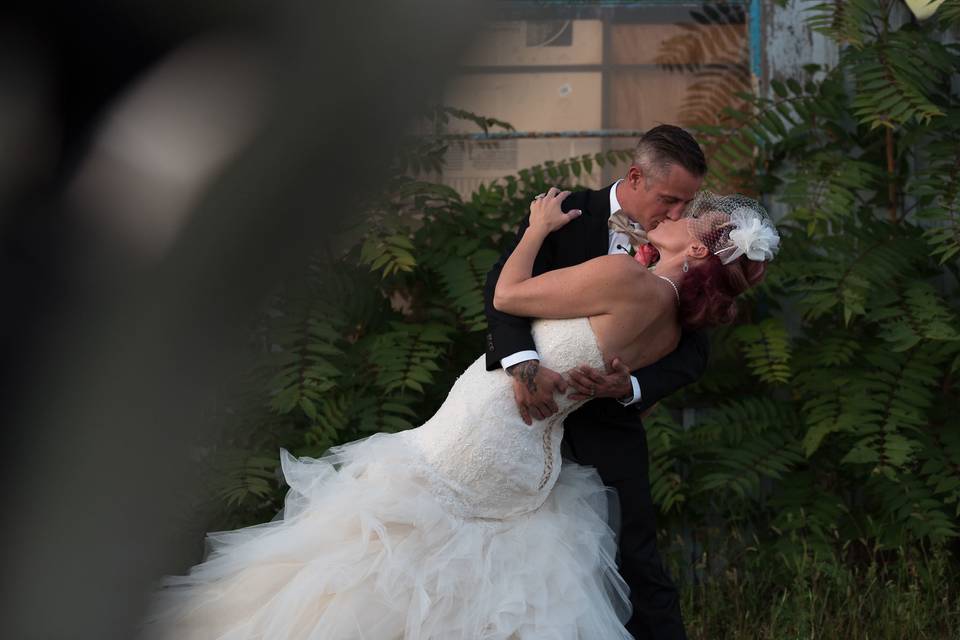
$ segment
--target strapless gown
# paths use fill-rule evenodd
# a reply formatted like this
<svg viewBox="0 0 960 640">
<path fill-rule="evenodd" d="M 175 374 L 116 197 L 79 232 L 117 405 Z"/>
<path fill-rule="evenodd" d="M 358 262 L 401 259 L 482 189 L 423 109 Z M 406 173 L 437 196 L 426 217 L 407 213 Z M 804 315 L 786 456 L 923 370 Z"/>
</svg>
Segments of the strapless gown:
<svg viewBox="0 0 960 640">
<path fill-rule="evenodd" d="M 282 451 L 282 470 L 290 489 L 281 517 L 265 524 L 208 535 L 210 554 L 185 576 L 168 577 L 156 595 L 144 629 L 145 637 L 184 640 L 210 639 L 527 640 L 605 640 L 631 637 L 624 628 L 630 607 L 626 587 L 615 567 L 616 541 L 608 520 L 608 503 L 612 498 L 593 469 L 561 461 L 562 421 L 581 403 L 558 397 L 559 413 L 546 420 L 524 425 L 515 406 L 510 379 L 502 370 L 486 372 L 482 356 L 459 377 L 440 409 L 422 427 L 394 434 L 380 434 L 333 449 L 323 459 L 295 458 Z M 604 363 L 588 319 L 534 321 L 533 333 L 545 366 L 561 372 L 584 362 L 599 368 Z"/>
</svg>

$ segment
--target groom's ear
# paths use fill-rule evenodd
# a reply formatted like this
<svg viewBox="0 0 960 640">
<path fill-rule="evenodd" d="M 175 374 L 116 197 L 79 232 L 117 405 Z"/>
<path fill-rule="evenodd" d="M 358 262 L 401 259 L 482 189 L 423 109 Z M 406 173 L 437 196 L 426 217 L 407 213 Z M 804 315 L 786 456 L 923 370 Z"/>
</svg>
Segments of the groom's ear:
<svg viewBox="0 0 960 640">
<path fill-rule="evenodd" d="M 634 164 L 631 164 L 625 177 L 628 185 L 635 189 L 638 188 L 644 178 L 642 169 L 638 166 Z"/>
</svg>

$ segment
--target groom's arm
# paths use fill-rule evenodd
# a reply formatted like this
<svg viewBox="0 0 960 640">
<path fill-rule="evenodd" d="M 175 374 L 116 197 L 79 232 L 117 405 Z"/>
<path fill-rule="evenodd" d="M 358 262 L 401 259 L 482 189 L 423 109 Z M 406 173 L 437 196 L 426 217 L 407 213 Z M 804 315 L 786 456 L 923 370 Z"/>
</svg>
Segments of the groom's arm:
<svg viewBox="0 0 960 640">
<path fill-rule="evenodd" d="M 684 331 L 676 349 L 659 361 L 633 372 L 639 387 L 640 399 L 631 405 L 642 413 L 664 398 L 699 379 L 705 371 L 709 356 L 709 339 L 706 330 Z"/>
<path fill-rule="evenodd" d="M 610 398 L 618 400 L 623 406 L 632 406 L 642 414 L 663 398 L 700 378 L 706 367 L 709 349 L 709 341 L 705 331 L 684 331 L 676 349 L 657 362 L 632 372 L 617 357 L 607 364 L 605 372 L 583 364 L 569 371 L 570 383 L 575 392 L 570 397 L 576 400 L 596 398 Z"/>
<path fill-rule="evenodd" d="M 504 265 L 529 225 L 529 216 L 522 223 L 512 243 L 488 272 L 484 289 L 484 306 L 488 327 L 486 341 L 486 370 L 493 370 L 502 366 L 508 367 L 524 360 L 539 359 L 531 332 L 530 318 L 516 316 L 497 310 L 493 304 L 494 292 Z M 534 262 L 534 274 L 548 270 L 552 251 L 549 243 L 545 242 Z"/>
<path fill-rule="evenodd" d="M 488 272 L 484 290 L 485 315 L 488 325 L 486 340 L 486 370 L 493 370 L 502 366 L 507 367 L 527 360 L 540 359 L 531 333 L 530 318 L 516 316 L 498 311 L 493 305 L 493 297 L 500 274 L 504 265 L 529 225 L 529 213 L 521 223 L 515 236 L 508 248 Z M 547 236 L 534 261 L 532 275 L 536 276 L 560 267 L 571 266 L 560 259 L 559 253 L 558 240 L 562 235 L 555 232 Z M 570 195 L 562 204 L 562 208 L 565 212 L 572 208 L 582 208 L 586 201 L 584 191 Z M 576 227 L 576 220 L 567 227 Z M 566 236 L 574 229 L 566 229 Z"/>
<path fill-rule="evenodd" d="M 531 424 L 533 419 L 543 419 L 555 413 L 558 409 L 554 396 L 555 392 L 564 393 L 567 389 L 567 383 L 559 373 L 540 366 L 540 357 L 531 333 L 530 319 L 498 311 L 493 304 L 494 292 L 504 265 L 529 225 L 529 215 L 522 222 L 514 239 L 509 248 L 489 271 L 484 290 L 485 312 L 488 323 L 486 358 L 486 369 L 493 370 L 502 366 L 513 379 L 513 389 L 518 411 L 525 423 Z M 535 259 L 532 274 L 537 275 L 569 264 L 562 264 L 558 239 L 561 234 L 553 233 L 547 237 Z M 562 207 L 564 211 L 574 208 L 582 208 L 580 203 L 585 200 L 585 195 L 575 193 L 563 202 Z M 577 220 L 560 230 L 570 233 Z"/>
</svg>

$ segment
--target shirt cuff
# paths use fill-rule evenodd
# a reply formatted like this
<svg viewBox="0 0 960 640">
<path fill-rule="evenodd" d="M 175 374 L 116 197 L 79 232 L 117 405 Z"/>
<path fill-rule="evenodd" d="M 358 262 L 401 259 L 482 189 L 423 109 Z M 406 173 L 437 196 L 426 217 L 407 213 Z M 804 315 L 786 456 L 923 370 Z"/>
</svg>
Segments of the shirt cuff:
<svg viewBox="0 0 960 640">
<path fill-rule="evenodd" d="M 630 375 L 630 379 L 632 388 L 632 398 L 627 400 L 621 399 L 618 401 L 624 406 L 629 406 L 640 401 L 642 396 L 638 381 L 635 376 Z"/>
<path fill-rule="evenodd" d="M 504 358 L 500 361 L 501 367 L 505 370 L 512 366 L 524 361 L 533 360 L 541 360 L 538 352 L 531 350 L 527 350 L 518 352 Z"/>
</svg>

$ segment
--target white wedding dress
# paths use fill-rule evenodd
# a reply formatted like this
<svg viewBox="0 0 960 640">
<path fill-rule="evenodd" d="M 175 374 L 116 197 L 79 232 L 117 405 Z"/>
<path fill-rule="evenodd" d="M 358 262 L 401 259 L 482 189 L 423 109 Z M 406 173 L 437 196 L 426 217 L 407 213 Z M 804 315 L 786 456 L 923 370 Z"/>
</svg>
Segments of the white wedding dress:
<svg viewBox="0 0 960 640">
<path fill-rule="evenodd" d="M 186 576 L 166 578 L 145 628 L 147 637 L 183 640 L 209 639 L 524 640 L 605 640 L 631 637 L 622 626 L 629 614 L 627 588 L 615 569 L 616 542 L 607 521 L 608 492 L 593 469 L 560 461 L 562 419 L 582 403 L 558 397 L 559 414 L 528 427 L 518 415 L 509 378 L 503 371 L 486 372 L 482 356 L 458 379 L 439 411 L 423 427 L 394 434 L 380 434 L 336 448 L 323 459 L 297 459 L 282 452 L 282 469 L 290 488 L 281 519 L 236 531 L 209 534 L 211 555 Z M 602 368 L 603 360 L 588 319 L 534 321 L 533 333 L 545 366 L 560 372 L 583 363 Z"/>
</svg>

